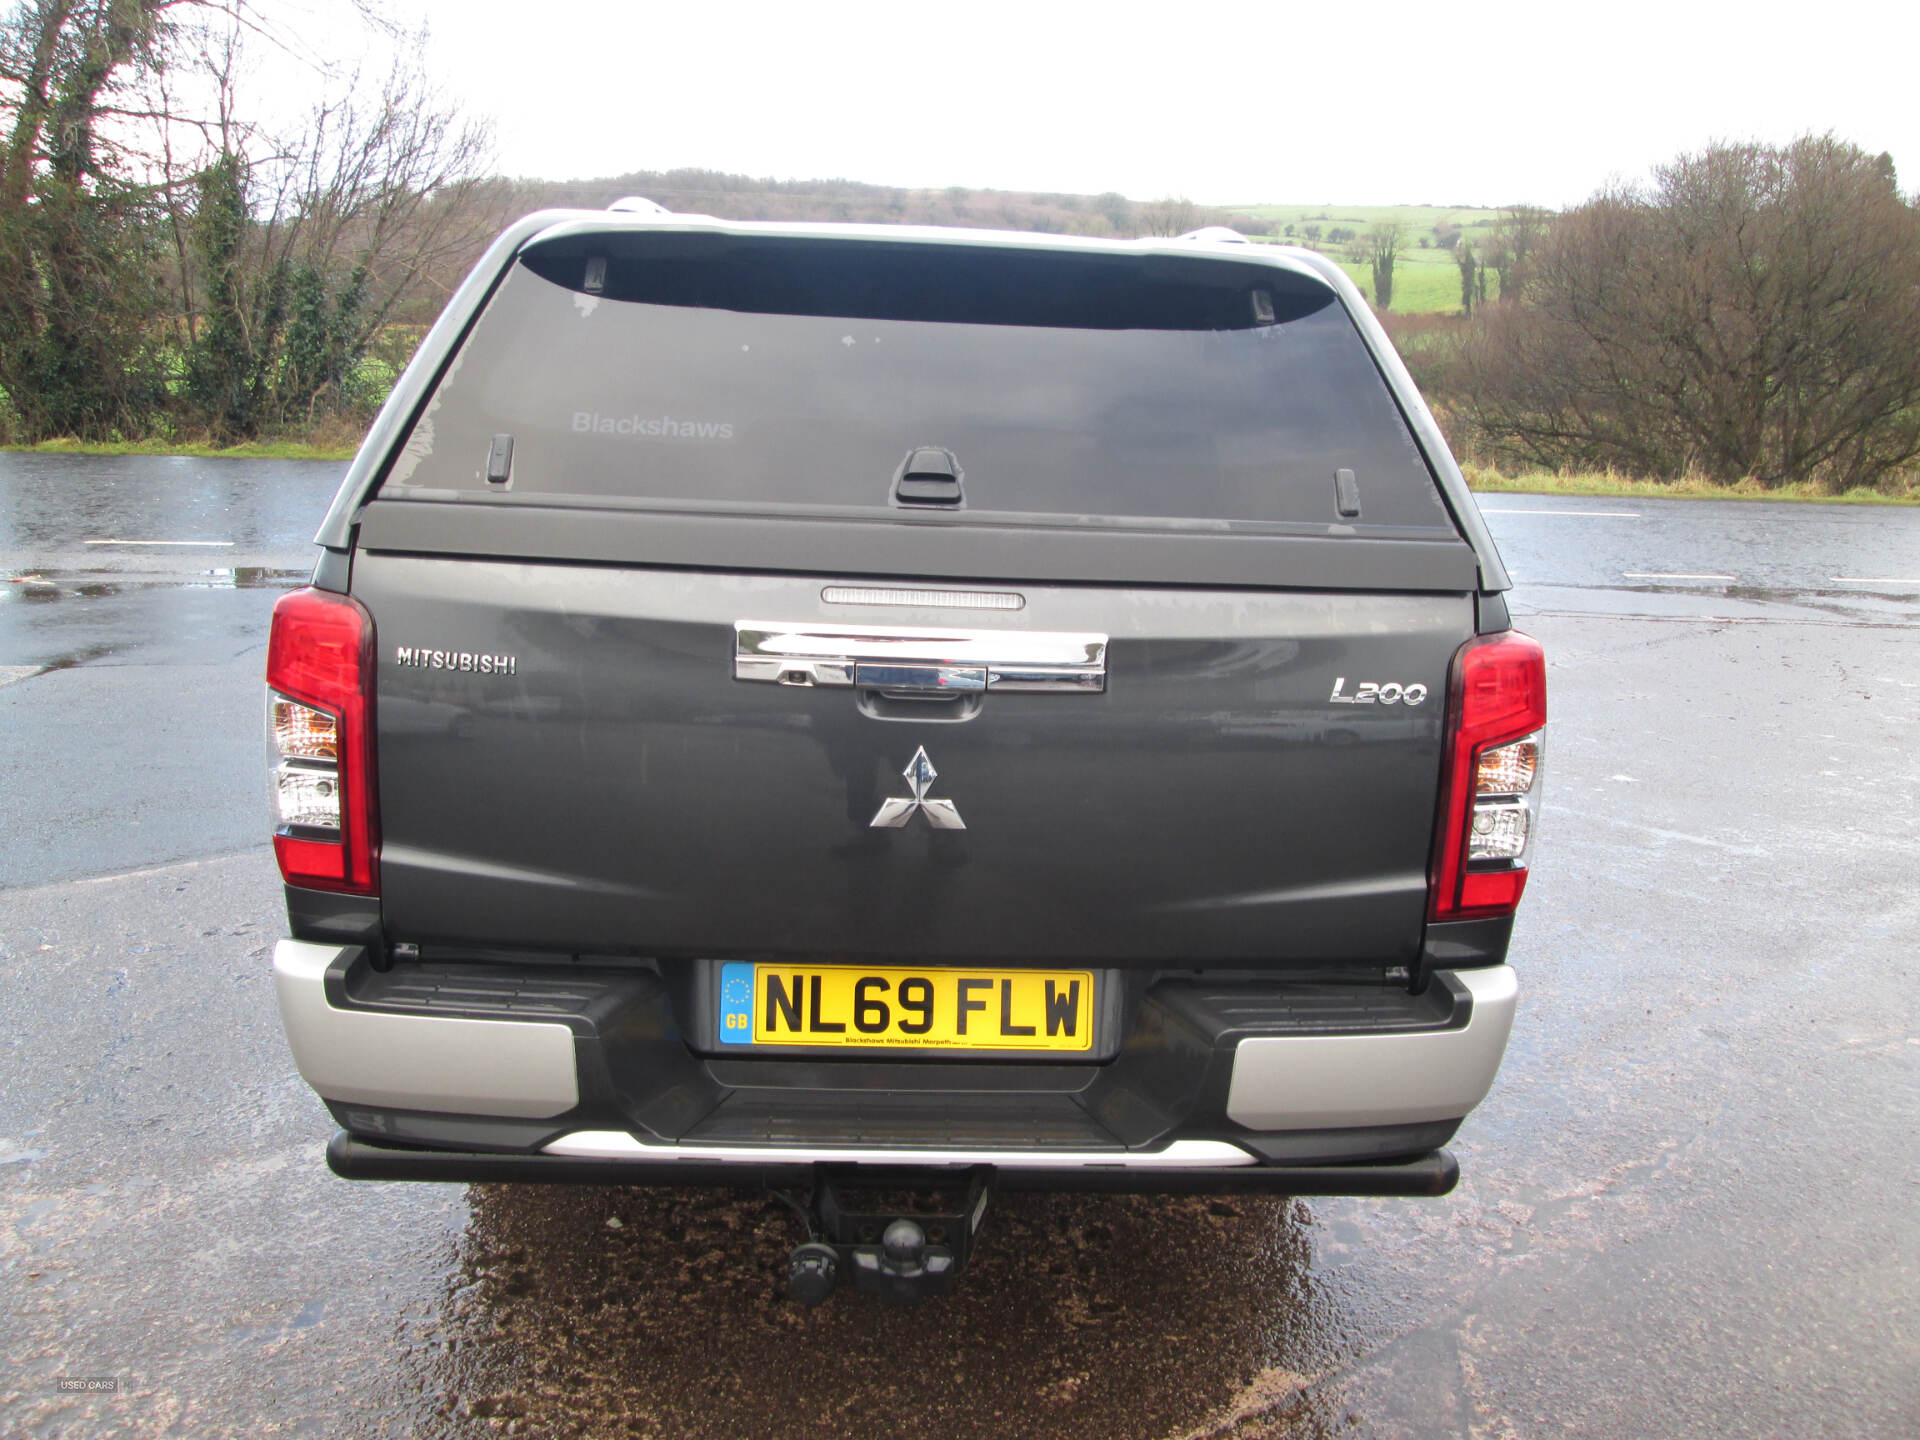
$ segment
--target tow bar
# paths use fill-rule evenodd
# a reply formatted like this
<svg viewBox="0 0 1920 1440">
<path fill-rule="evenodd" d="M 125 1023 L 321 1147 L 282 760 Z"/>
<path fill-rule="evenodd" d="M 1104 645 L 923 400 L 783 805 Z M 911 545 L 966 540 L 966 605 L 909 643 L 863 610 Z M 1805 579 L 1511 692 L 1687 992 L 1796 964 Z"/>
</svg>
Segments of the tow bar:
<svg viewBox="0 0 1920 1440">
<path fill-rule="evenodd" d="M 992 1196 L 993 1168 L 984 1165 L 957 1172 L 930 1202 L 943 1208 L 929 1209 L 895 1202 L 928 1196 L 926 1172 L 890 1177 L 886 1172 L 818 1166 L 806 1202 L 774 1192 L 801 1216 L 809 1237 L 791 1253 L 788 1275 L 789 1297 L 809 1307 L 823 1303 L 841 1283 L 894 1304 L 910 1304 L 927 1297 L 948 1294 L 969 1258 Z"/>
</svg>

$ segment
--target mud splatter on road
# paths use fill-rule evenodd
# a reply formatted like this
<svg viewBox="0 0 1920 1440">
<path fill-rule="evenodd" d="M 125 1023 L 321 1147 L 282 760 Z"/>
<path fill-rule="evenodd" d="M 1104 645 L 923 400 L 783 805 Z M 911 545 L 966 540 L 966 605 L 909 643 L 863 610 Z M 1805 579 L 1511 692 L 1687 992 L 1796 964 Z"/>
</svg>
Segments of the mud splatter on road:
<svg viewBox="0 0 1920 1440">
<path fill-rule="evenodd" d="M 973 1265 L 954 1297 L 903 1308 L 844 1293 L 818 1309 L 803 1310 L 784 1299 L 784 1259 L 799 1230 L 778 1202 L 715 1191 L 635 1192 L 609 1188 L 474 1187 L 458 1279 L 438 1313 L 411 1320 L 401 1332 L 436 1401 L 424 1434 L 468 1435 L 478 1421 L 542 1436 L 807 1437 L 1032 1437 L 1083 1434 L 1142 1440 L 1181 1433 L 1259 1387 L 1257 1406 L 1238 1405 L 1241 1418 L 1274 1411 L 1298 1393 L 1272 1380 L 1274 1353 L 1334 1364 L 1341 1345 L 1338 1306 L 1313 1283 L 1303 1206 L 1265 1197 L 1002 1196 L 993 1209 Z"/>
</svg>

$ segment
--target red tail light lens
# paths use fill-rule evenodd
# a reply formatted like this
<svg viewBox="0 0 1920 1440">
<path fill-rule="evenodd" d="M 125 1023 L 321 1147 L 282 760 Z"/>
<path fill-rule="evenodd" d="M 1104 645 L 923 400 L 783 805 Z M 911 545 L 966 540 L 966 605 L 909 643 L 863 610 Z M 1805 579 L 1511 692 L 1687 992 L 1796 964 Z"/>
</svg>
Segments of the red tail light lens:
<svg viewBox="0 0 1920 1440">
<path fill-rule="evenodd" d="M 1478 919 L 1512 913 L 1524 890 L 1539 806 L 1546 696 L 1544 651 L 1537 641 L 1517 631 L 1470 640 L 1455 655 L 1450 681 L 1440 826 L 1430 872 L 1430 920 Z"/>
<path fill-rule="evenodd" d="M 372 727 L 373 623 L 364 608 L 349 597 L 307 587 L 287 594 L 274 606 L 267 664 L 267 718 L 275 853 L 284 879 L 291 885 L 369 895 L 377 894 L 378 835 Z"/>
</svg>

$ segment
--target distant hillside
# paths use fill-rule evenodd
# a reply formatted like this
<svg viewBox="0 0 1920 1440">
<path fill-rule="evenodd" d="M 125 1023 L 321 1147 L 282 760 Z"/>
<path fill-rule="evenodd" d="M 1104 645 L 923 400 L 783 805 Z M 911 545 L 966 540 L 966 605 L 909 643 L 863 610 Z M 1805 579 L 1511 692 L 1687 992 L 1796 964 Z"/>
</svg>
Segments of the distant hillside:
<svg viewBox="0 0 1920 1440">
<path fill-rule="evenodd" d="M 1271 222 L 1282 232 L 1288 223 L 1298 227 L 1310 224 L 1364 229 L 1377 222 L 1397 219 L 1411 231 L 1428 231 L 1450 224 L 1463 229 L 1489 226 L 1498 220 L 1502 210 L 1486 207 L 1414 205 L 1376 206 L 1278 204 L 1263 202 L 1229 207 L 1236 211 Z"/>
<path fill-rule="evenodd" d="M 1249 210 L 1199 206 L 1182 199 L 1137 200 L 1115 193 L 1088 195 L 965 188 L 911 189 L 838 179 L 783 181 L 684 168 L 665 172 L 641 171 L 614 177 L 576 181 L 513 180 L 504 183 L 521 209 L 552 205 L 599 209 L 625 195 L 643 196 L 676 211 L 709 214 L 720 218 L 937 225 L 1126 237 L 1148 234 L 1178 234 L 1204 225 L 1225 224 L 1250 235 L 1274 235 L 1274 223 Z"/>
<path fill-rule="evenodd" d="M 1371 276 L 1355 254 L 1355 240 L 1377 223 L 1398 220 L 1404 232 L 1394 310 L 1412 314 L 1457 311 L 1460 287 L 1451 246 L 1463 238 L 1480 252 L 1502 212 L 1475 207 L 1298 205 L 1266 203 L 1208 207 L 1180 198 L 1139 199 L 1112 192 L 1096 195 L 990 189 L 893 187 L 843 179 L 779 180 L 698 169 L 675 169 L 582 180 L 497 179 L 474 199 L 503 220 L 510 215 L 547 207 L 601 209 L 623 196 L 643 196 L 677 212 L 731 219 L 934 225 L 1122 238 L 1179 234 L 1209 225 L 1229 226 L 1252 239 L 1316 249 L 1339 261 L 1371 297 Z M 452 256 L 432 288 L 445 294 L 475 255 Z"/>
</svg>

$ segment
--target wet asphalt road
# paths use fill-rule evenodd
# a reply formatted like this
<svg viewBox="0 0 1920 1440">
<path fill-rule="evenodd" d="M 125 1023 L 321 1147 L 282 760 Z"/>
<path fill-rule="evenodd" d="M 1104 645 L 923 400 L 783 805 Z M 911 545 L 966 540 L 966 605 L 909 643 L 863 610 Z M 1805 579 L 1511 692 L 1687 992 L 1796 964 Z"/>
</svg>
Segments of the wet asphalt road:
<svg viewBox="0 0 1920 1440">
<path fill-rule="evenodd" d="M 1318 1437 L 1911 1436 L 1920 1432 L 1920 882 L 1920 511 L 1490 496 L 1484 503 L 1519 583 L 1514 610 L 1549 649 L 1554 716 L 1544 846 L 1515 937 L 1523 1007 L 1498 1085 L 1455 1142 L 1464 1181 L 1440 1202 L 1007 1197 L 994 1209 L 982 1255 L 956 1299 L 902 1312 L 848 1297 L 806 1313 L 776 1298 L 791 1223 L 769 1202 L 719 1193 L 351 1185 L 324 1170 L 325 1113 L 293 1072 L 273 1011 L 267 952 L 283 921 L 264 833 L 257 690 L 267 609 L 295 572 L 339 467 L 0 457 L 0 1434 Z M 231 547 L 86 546 L 87 539 L 233 541 Z M 117 1380 L 117 1395 L 61 1395 L 60 1377 Z"/>
</svg>

